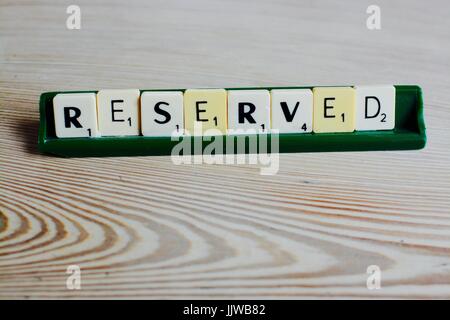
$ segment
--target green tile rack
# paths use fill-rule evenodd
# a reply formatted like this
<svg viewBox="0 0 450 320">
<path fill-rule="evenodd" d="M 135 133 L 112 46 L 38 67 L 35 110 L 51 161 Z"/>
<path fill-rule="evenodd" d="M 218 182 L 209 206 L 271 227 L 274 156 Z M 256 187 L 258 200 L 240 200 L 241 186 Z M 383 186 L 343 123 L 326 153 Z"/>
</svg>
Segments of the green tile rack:
<svg viewBox="0 0 450 320">
<path fill-rule="evenodd" d="M 423 114 L 423 101 L 421 87 L 414 85 L 396 85 L 395 129 L 386 131 L 358 131 L 347 133 L 296 133 L 278 134 L 279 148 L 279 153 L 350 151 L 403 150 L 422 149 L 426 143 L 426 132 Z M 180 141 L 172 141 L 171 137 L 118 136 L 114 137 L 57 138 L 55 133 L 52 97 L 61 92 L 45 92 L 40 97 L 40 121 L 38 142 L 39 150 L 45 153 L 66 157 L 93 157 L 116 156 L 155 156 L 170 155 L 173 147 Z M 195 154 L 211 143 L 198 136 L 183 136 L 182 139 L 191 139 L 191 154 Z M 314 87 L 261 87 L 257 88 L 225 88 L 226 90 L 233 89 L 302 89 Z M 234 135 L 215 136 L 215 139 L 224 139 L 222 153 L 226 153 L 227 139 L 237 139 Z M 268 144 L 266 151 L 271 153 L 271 134 L 265 134 Z M 183 91 L 186 89 L 155 89 L 140 91 L 170 91 L 179 90 Z M 249 152 L 249 137 L 247 136 L 245 142 L 245 153 Z M 96 93 L 98 91 L 74 91 L 69 93 L 92 92 Z M 237 153 L 236 142 L 235 147 L 229 151 Z M 202 149 L 193 147 L 201 143 Z M 260 135 L 256 134 L 256 138 L 261 139 Z"/>
</svg>

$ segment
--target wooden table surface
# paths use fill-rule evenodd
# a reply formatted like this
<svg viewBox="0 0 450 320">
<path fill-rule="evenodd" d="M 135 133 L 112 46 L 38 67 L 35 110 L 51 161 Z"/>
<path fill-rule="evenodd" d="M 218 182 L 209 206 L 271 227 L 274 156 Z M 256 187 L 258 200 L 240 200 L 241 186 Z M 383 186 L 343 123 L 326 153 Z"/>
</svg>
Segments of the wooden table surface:
<svg viewBox="0 0 450 320">
<path fill-rule="evenodd" d="M 66 29 L 66 7 L 72 2 L 2 0 L 0 8 L 0 298 L 424 298 L 450 298 L 450 82 L 449 1 L 377 1 L 381 9 L 381 30 L 366 29 L 367 9 L 372 1 L 180 1 L 74 1 L 81 9 L 81 30 Z M 164 88 L 368 84 L 419 84 L 423 87 L 428 140 L 426 148 L 420 151 L 281 154 L 278 175 L 260 176 L 260 165 L 174 165 L 169 157 L 134 157 L 67 159 L 39 154 L 37 150 L 38 98 L 43 91 L 113 88 Z M 366 286 L 368 265 L 378 265 L 381 271 L 381 290 L 369 290 Z M 81 267 L 81 290 L 69 290 L 66 286 L 68 265 Z"/>
</svg>

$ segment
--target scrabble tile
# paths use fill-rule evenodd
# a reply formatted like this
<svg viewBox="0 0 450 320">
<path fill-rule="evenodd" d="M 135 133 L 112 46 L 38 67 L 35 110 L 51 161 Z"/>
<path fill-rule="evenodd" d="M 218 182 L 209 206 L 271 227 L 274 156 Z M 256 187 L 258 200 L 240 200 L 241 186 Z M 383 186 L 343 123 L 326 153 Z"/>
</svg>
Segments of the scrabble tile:
<svg viewBox="0 0 450 320">
<path fill-rule="evenodd" d="M 147 91 L 142 93 L 141 98 L 141 131 L 144 136 L 163 136 L 182 135 L 184 130 L 183 111 L 183 93 L 180 91 Z"/>
<path fill-rule="evenodd" d="M 55 126 L 56 136 L 60 138 L 77 137 L 94 137 L 99 136 L 97 125 L 96 99 L 95 93 L 59 93 L 53 99 L 53 106 L 55 121 Z"/>
<path fill-rule="evenodd" d="M 311 89 L 276 89 L 271 91 L 271 128 L 276 129 L 281 133 L 307 133 L 312 132 L 313 112 L 313 97 Z"/>
<path fill-rule="evenodd" d="M 355 129 L 355 113 L 356 109 L 355 104 L 355 89 L 348 87 L 317 87 L 313 89 L 313 131 L 317 133 L 342 132 L 353 132 Z"/>
<path fill-rule="evenodd" d="M 97 94 L 97 100 L 98 120 L 99 130 L 102 136 L 116 136 L 139 135 L 140 131 L 139 104 L 140 91 L 137 89 L 125 89 L 123 90 L 100 90 Z"/>
<path fill-rule="evenodd" d="M 227 124 L 227 95 L 225 89 L 187 89 L 184 94 L 184 114 L 186 134 L 197 135 L 226 134 Z M 194 127 L 198 128 L 198 132 L 194 132 Z M 210 128 L 215 130 L 207 132 Z"/>
<path fill-rule="evenodd" d="M 259 133 L 267 133 L 270 129 L 270 95 L 268 90 L 228 90 L 228 128 L 231 132 L 237 129 L 244 129 L 242 130 L 252 129 Z"/>
<path fill-rule="evenodd" d="M 394 129 L 395 123 L 395 87 L 390 85 L 384 86 L 355 86 L 356 96 L 356 130 L 360 131 L 371 130 L 390 130 Z"/>
</svg>

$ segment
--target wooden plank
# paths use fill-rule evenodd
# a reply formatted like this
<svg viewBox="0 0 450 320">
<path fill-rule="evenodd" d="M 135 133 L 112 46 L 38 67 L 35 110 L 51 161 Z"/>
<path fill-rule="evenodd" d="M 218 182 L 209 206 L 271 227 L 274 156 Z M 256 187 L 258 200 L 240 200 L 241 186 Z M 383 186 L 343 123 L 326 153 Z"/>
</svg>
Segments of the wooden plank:
<svg viewBox="0 0 450 320">
<path fill-rule="evenodd" d="M 345 2 L 249 1 L 129 1 L 100 5 L 87 1 L 77 1 L 82 10 L 82 30 L 65 29 L 66 6 L 45 0 L 30 2 L 3 1 L 0 10 L 0 298 L 220 298 L 450 298 L 450 136 L 449 81 L 448 3 L 440 0 L 432 6 L 422 1 L 380 2 L 383 29 L 371 32 L 365 27 L 367 5 L 358 1 Z M 40 92 L 108 88 L 152 88 L 363 84 L 418 83 L 424 90 L 428 145 L 422 151 L 282 154 L 278 175 L 262 176 L 258 165 L 174 165 L 169 157 L 141 157 L 62 159 L 37 153 L 38 99 Z M 74 263 L 82 269 L 82 289 L 73 291 L 66 289 L 66 268 Z M 367 290 L 367 266 L 378 265 L 382 273 L 381 290 Z"/>
</svg>

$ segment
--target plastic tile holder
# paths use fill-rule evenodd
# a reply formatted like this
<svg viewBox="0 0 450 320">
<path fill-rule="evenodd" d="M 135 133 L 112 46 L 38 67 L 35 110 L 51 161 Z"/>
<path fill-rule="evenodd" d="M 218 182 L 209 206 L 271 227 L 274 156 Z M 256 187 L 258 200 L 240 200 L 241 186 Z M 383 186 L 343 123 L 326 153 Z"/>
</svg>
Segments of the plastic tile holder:
<svg viewBox="0 0 450 320">
<path fill-rule="evenodd" d="M 314 152 L 397 150 L 410 150 L 423 148 L 426 143 L 426 133 L 423 115 L 423 101 L 421 87 L 414 85 L 396 85 L 395 129 L 386 131 L 357 131 L 345 133 L 298 133 L 277 134 L 279 139 L 279 153 Z M 172 141 L 171 137 L 118 136 L 114 137 L 56 138 L 55 131 L 53 109 L 53 97 L 60 92 L 45 92 L 40 97 L 40 120 L 38 144 L 41 152 L 67 157 L 94 157 L 117 156 L 151 156 L 170 155 L 174 146 L 178 144 L 181 140 Z M 191 139 L 191 155 L 202 151 L 212 141 L 201 136 L 184 136 L 180 139 Z M 263 88 L 225 88 L 238 90 L 259 89 L 301 89 L 313 87 L 267 87 Z M 236 139 L 235 135 L 215 136 L 215 139 L 223 139 L 223 153 L 227 153 L 227 139 Z M 265 134 L 267 141 L 267 147 L 264 152 L 271 152 L 271 134 Z M 185 89 L 155 89 L 140 91 L 183 91 Z M 245 152 L 249 153 L 249 136 L 245 138 Z M 234 149 L 228 149 L 236 153 L 237 143 L 234 143 Z M 96 91 L 75 91 L 69 93 L 84 92 L 98 92 Z M 194 147 L 202 143 L 202 148 Z M 259 140 L 261 135 L 255 134 Z"/>
</svg>

